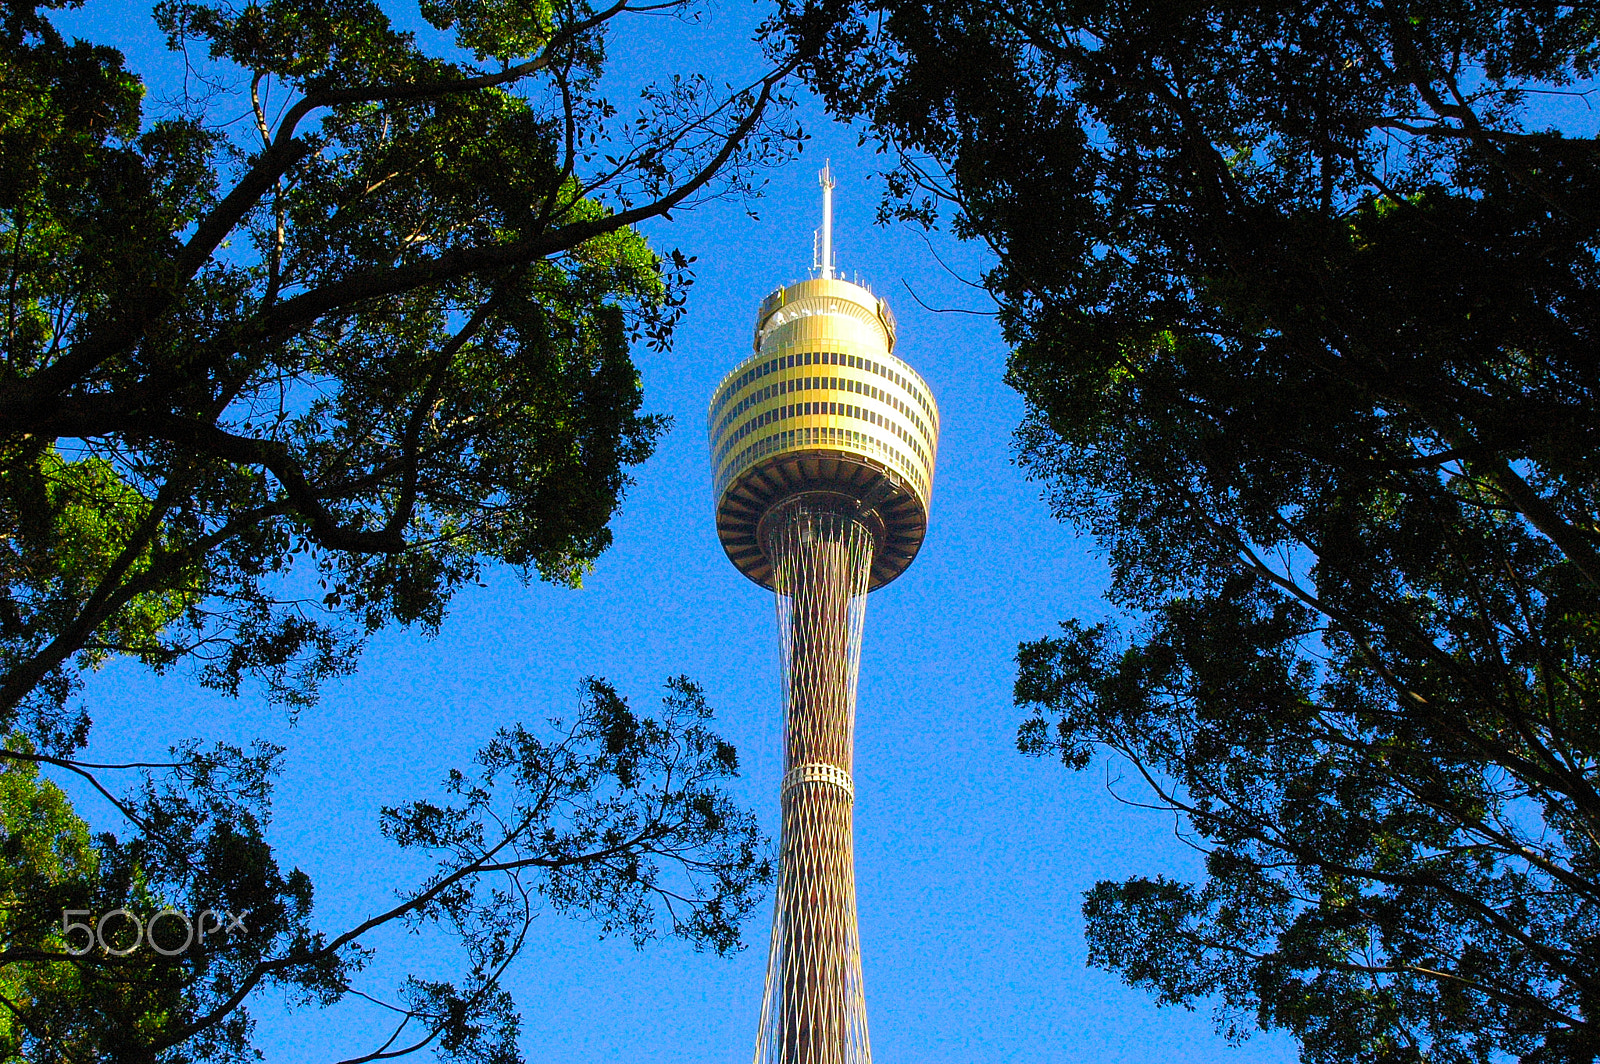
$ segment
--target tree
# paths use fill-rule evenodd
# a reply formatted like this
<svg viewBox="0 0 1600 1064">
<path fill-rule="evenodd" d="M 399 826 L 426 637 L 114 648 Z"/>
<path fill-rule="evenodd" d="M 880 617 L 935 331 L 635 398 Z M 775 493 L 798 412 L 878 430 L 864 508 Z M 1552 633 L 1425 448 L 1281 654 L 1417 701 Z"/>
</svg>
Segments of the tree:
<svg viewBox="0 0 1600 1064">
<path fill-rule="evenodd" d="M 870 118 L 897 164 L 888 214 L 931 222 L 942 215 L 997 255 L 986 281 L 1011 344 L 1010 379 L 1029 403 L 1017 454 L 1059 515 L 1100 538 L 1130 633 L 1077 621 L 1019 651 L 1020 746 L 1083 768 L 1103 752 L 1119 757 L 1143 786 L 1127 798 L 1173 811 L 1206 863 L 1197 884 L 1157 874 L 1095 886 L 1084 904 L 1091 961 L 1173 1005 L 1216 1000 L 1221 1029 L 1282 1028 L 1298 1038 L 1306 1061 L 1591 1061 L 1600 1051 L 1600 599 L 1596 337 L 1600 335 L 1600 142 L 1540 127 L 1539 103 L 1591 99 L 1600 25 L 1589 6 L 1393 3 L 882 2 L 791 5 L 780 32 L 822 49 L 805 73 L 841 115 Z"/>
<path fill-rule="evenodd" d="M 302 558 L 319 572 L 328 608 L 362 634 L 390 623 L 437 625 L 451 594 L 491 560 L 573 584 L 610 540 L 605 526 L 626 484 L 625 468 L 647 457 L 663 422 L 642 414 L 629 338 L 666 344 L 689 264 L 679 252 L 664 267 L 630 226 L 665 214 L 712 186 L 749 191 L 754 167 L 781 154 L 801 134 L 772 127 L 770 111 L 783 68 L 724 100 L 693 78 L 654 91 L 637 121 L 613 131 L 613 108 L 594 94 L 608 25 L 637 8 L 575 4 L 426 4 L 424 15 L 439 29 L 455 29 L 461 60 L 428 56 L 373 3 L 314 5 L 287 0 L 239 9 L 173 1 L 156 11 L 175 48 L 208 50 L 207 77 L 242 81 L 256 144 L 209 124 L 216 99 L 181 100 L 178 113 L 141 123 L 141 86 L 112 47 L 65 41 L 31 5 L 9 9 L 4 24 L 8 88 L 0 244 L 7 271 L 6 362 L 0 382 L 0 519 L 5 523 L 0 704 L 52 749 L 81 743 L 81 724 L 63 716 L 80 669 L 120 653 L 159 667 L 199 658 L 205 683 L 230 691 L 252 674 L 293 705 L 306 701 L 318 680 L 349 668 L 351 645 L 334 623 L 274 597 L 267 583 Z"/>
<path fill-rule="evenodd" d="M 582 916 L 643 946 L 664 927 L 697 947 L 726 952 L 739 946 L 739 929 L 771 874 L 756 821 L 721 789 L 737 772 L 737 753 L 705 726 L 711 714 L 698 688 L 680 677 L 670 682 L 659 717 L 642 717 L 606 683 L 590 679 L 575 719 L 544 739 L 519 724 L 502 729 L 477 755 L 473 772 L 451 771 L 444 802 L 416 801 L 382 811 L 383 834 L 397 846 L 436 856 L 437 872 L 381 912 L 335 935 L 312 925 L 312 884 L 302 871 L 282 872 L 263 833 L 270 816 L 270 783 L 281 748 L 189 750 L 163 774 L 151 773 L 122 807 L 138 830 L 125 840 L 107 832 L 94 839 L 21 745 L 0 776 L 0 819 L 7 856 L 0 914 L 0 1047 L 13 1059 L 48 1062 L 100 1059 L 148 1061 L 251 1060 L 249 999 L 261 989 L 275 986 L 303 1004 L 330 1005 L 358 991 L 354 982 L 373 951 L 362 941 L 389 925 L 438 930 L 464 953 L 459 983 L 408 978 L 391 1006 L 394 1025 L 353 1061 L 387 1059 L 430 1047 L 447 1060 L 517 1061 L 518 1012 L 501 979 L 523 948 L 540 908 Z"/>
<path fill-rule="evenodd" d="M 659 719 L 638 717 L 610 687 L 592 682 L 576 721 L 553 740 L 511 726 L 481 753 L 477 777 L 451 776 L 455 804 L 388 810 L 383 829 L 398 844 L 439 854 L 439 874 L 365 925 L 338 934 L 313 927 L 307 877 L 281 869 L 264 836 L 277 749 L 185 746 L 164 766 L 78 761 L 91 719 L 74 701 L 84 672 L 119 654 L 159 670 L 191 666 L 202 684 L 233 694 L 257 689 L 298 713 L 325 679 L 351 671 L 364 638 L 391 624 L 437 628 L 455 591 L 496 567 L 574 585 L 609 542 L 608 519 L 666 423 L 644 413 L 631 343 L 666 347 L 691 277 L 689 256 L 658 257 L 632 227 L 712 196 L 756 192 L 760 168 L 793 150 L 804 135 L 781 117 L 786 58 L 744 89 L 723 91 L 694 75 L 647 88 L 638 114 L 622 114 L 598 93 L 608 34 L 643 12 L 690 12 L 685 4 L 538 0 L 429 0 L 420 14 L 455 45 L 434 55 L 369 0 L 159 3 L 154 17 L 191 72 L 174 102 L 149 114 L 145 87 L 114 46 L 63 38 L 46 2 L 8 5 L 0 21 L 0 261 L 3 265 L 5 361 L 0 376 L 0 713 L 3 843 L 13 851 L 0 951 L 0 1032 L 26 1059 L 235 1060 L 249 1055 L 249 997 L 268 984 L 321 1004 L 353 994 L 367 932 L 398 920 L 437 924 L 467 951 L 462 984 L 409 983 L 384 1056 L 428 1046 L 453 1059 L 513 1059 L 516 1015 L 499 977 L 521 948 L 536 897 L 642 942 L 662 926 L 698 945 L 728 951 L 767 873 L 752 821 L 718 787 L 737 768 L 734 752 L 706 729 L 704 700 L 689 681 L 675 681 Z M 127 830 L 91 837 L 39 768 L 83 777 L 123 811 Z M 128 945 L 181 933 L 185 915 L 199 943 L 172 956 Z M 120 911 L 87 952 L 74 913 L 96 920 Z M 119 769 L 149 772 L 130 794 L 102 779 Z"/>
</svg>

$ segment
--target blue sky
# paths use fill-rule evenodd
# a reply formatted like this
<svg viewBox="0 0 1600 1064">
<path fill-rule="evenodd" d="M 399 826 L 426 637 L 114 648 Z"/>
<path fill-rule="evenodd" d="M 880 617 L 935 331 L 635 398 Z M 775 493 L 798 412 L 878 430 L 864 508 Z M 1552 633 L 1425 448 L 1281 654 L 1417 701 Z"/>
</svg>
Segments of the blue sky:
<svg viewBox="0 0 1600 1064">
<path fill-rule="evenodd" d="M 178 739 L 270 739 L 289 748 L 271 833 L 282 860 L 313 875 L 319 925 L 334 932 L 389 904 L 394 891 L 427 874 L 377 835 L 378 808 L 429 793 L 501 725 L 569 712 L 584 675 L 606 676 L 640 708 L 653 705 L 667 676 L 684 672 L 704 686 L 721 732 L 739 747 L 746 772 L 734 790 L 777 833 L 781 706 L 772 598 L 729 565 L 715 538 L 703 417 L 713 386 L 748 350 L 757 302 L 774 287 L 806 276 L 819 206 L 815 172 L 828 157 L 837 176 L 835 242 L 838 265 L 888 299 L 900 321 L 899 353 L 932 384 L 944 421 L 928 541 L 910 572 L 869 600 L 857 736 L 857 875 L 870 1030 L 880 1064 L 1055 1062 L 1268 1064 L 1295 1058 L 1286 1038 L 1259 1035 L 1239 1049 L 1214 1036 L 1208 1011 L 1157 1010 L 1148 997 L 1085 965 L 1080 893 L 1101 878 L 1198 872 L 1197 855 L 1174 837 L 1172 818 L 1117 802 L 1115 765 L 1079 773 L 1017 755 L 1011 690 L 1016 642 L 1049 634 L 1063 617 L 1100 617 L 1107 570 L 1088 545 L 1052 519 L 1010 460 L 1022 403 L 1001 381 L 1007 351 L 988 316 L 924 311 L 907 287 L 933 308 L 990 309 L 934 258 L 971 280 L 985 267 L 978 249 L 873 224 L 883 163 L 803 96 L 798 109 L 813 137 L 799 161 L 775 172 L 762 202 L 712 202 L 646 229 L 655 244 L 699 256 L 688 311 L 670 354 L 638 350 L 649 409 L 676 419 L 614 523 L 616 542 L 580 591 L 523 585 L 501 570 L 461 596 L 437 638 L 399 631 L 375 638 L 356 675 L 335 685 L 295 726 L 252 694 L 231 702 L 201 691 L 182 675 L 158 679 L 127 663 L 109 665 L 85 692 L 95 723 L 90 760 L 156 756 Z M 748 1061 L 758 1018 L 768 935 L 766 908 L 747 930 L 748 949 L 729 960 L 697 954 L 670 940 L 636 951 L 625 941 L 598 941 L 594 927 L 547 913 L 509 982 L 523 1010 L 525 1054 L 545 1064 Z M 618 92 L 676 68 L 733 79 L 760 63 L 746 35 L 762 8 L 746 2 L 714 6 L 697 26 L 658 17 L 612 47 Z M 270 1063 L 343 1058 L 381 1042 L 382 1016 L 364 1005 L 290 1011 L 271 999 L 257 1004 L 258 1040 Z M 70 32 L 125 47 L 158 98 L 182 68 L 160 50 L 144 6 L 93 0 L 59 21 Z M 372 941 L 381 954 L 364 987 L 378 993 L 399 973 L 448 974 L 450 959 L 424 939 L 395 933 Z M 103 827 L 111 814 L 77 789 L 83 811 Z"/>
</svg>

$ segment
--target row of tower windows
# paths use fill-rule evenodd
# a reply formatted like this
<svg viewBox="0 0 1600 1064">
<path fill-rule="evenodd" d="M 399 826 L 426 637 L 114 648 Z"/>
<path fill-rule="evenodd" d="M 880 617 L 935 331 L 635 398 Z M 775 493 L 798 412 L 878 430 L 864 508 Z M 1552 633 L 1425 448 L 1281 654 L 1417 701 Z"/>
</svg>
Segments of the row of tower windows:
<svg viewBox="0 0 1600 1064">
<path fill-rule="evenodd" d="M 719 497 L 733 477 L 753 462 L 772 453 L 789 448 L 813 446 L 847 446 L 884 456 L 915 484 L 926 499 L 928 487 L 924 473 L 908 458 L 887 442 L 854 430 L 826 426 L 798 429 L 782 430 L 757 440 L 744 449 L 718 478 L 714 486 L 714 493 Z"/>
<path fill-rule="evenodd" d="M 797 416 L 816 415 L 831 415 L 853 418 L 866 421 L 893 432 L 906 442 L 924 462 L 932 465 L 928 455 L 915 435 L 885 416 L 859 406 L 834 402 L 802 402 L 774 408 L 757 415 L 731 433 L 719 448 L 714 459 L 714 464 L 719 464 L 728 451 L 741 439 L 773 422 Z"/>
<path fill-rule="evenodd" d="M 931 401 L 911 379 L 888 365 L 867 358 L 836 352 L 802 352 L 768 360 L 749 369 L 723 387 L 713 404 L 713 419 L 725 400 L 751 382 L 779 370 L 817 364 L 845 366 L 866 371 L 891 381 L 916 398 L 931 420 L 936 420 L 937 416 Z"/>
<path fill-rule="evenodd" d="M 778 395 L 809 390 L 850 391 L 869 397 L 889 405 L 911 420 L 923 433 L 930 447 L 934 446 L 934 438 L 928 427 L 906 403 L 884 390 L 863 382 L 847 378 L 821 377 L 806 377 L 780 380 L 764 388 L 758 389 L 732 407 L 720 420 L 711 435 L 714 442 L 736 417 L 752 406 Z"/>
</svg>

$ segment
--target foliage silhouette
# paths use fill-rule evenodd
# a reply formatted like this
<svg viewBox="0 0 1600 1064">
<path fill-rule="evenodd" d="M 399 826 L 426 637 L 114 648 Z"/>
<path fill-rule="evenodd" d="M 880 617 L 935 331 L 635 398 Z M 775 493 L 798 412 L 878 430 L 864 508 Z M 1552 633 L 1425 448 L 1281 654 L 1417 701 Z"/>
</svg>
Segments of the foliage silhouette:
<svg viewBox="0 0 1600 1064">
<path fill-rule="evenodd" d="M 1098 536 L 1114 568 L 1113 602 L 1131 614 L 1132 633 L 1078 622 L 1019 651 L 1020 746 L 1082 768 L 1103 751 L 1124 760 L 1166 810 L 1207 858 L 1200 884 L 1153 875 L 1095 887 L 1085 901 L 1091 960 L 1172 1004 L 1219 1001 L 1219 1025 L 1234 1038 L 1257 1026 L 1290 1031 L 1308 1061 L 1590 1061 L 1600 1050 L 1600 738 L 1595 694 L 1600 581 L 1596 366 L 1600 156 L 1595 140 L 1535 128 L 1534 101 L 1592 95 L 1600 25 L 1586 6 L 1412 3 L 875 2 L 788 4 L 770 39 L 819 49 L 804 72 L 838 114 L 867 119 L 896 164 L 885 215 L 952 227 L 990 246 L 997 263 L 984 279 L 1013 350 L 1009 377 L 1029 403 L 1017 455 L 1062 518 Z"/>
</svg>

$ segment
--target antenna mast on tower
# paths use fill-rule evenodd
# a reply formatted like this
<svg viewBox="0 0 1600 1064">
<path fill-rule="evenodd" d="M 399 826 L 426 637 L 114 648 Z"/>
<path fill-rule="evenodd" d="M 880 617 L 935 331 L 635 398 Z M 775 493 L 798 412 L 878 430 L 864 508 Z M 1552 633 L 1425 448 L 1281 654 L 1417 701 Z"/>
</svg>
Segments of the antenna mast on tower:
<svg viewBox="0 0 1600 1064">
<path fill-rule="evenodd" d="M 832 191 L 835 186 L 835 181 L 831 173 L 830 163 L 826 161 L 819 175 L 819 183 L 823 191 L 823 218 L 821 231 L 820 276 L 825 279 L 832 279 L 834 275 L 834 268 L 832 248 Z"/>
</svg>

